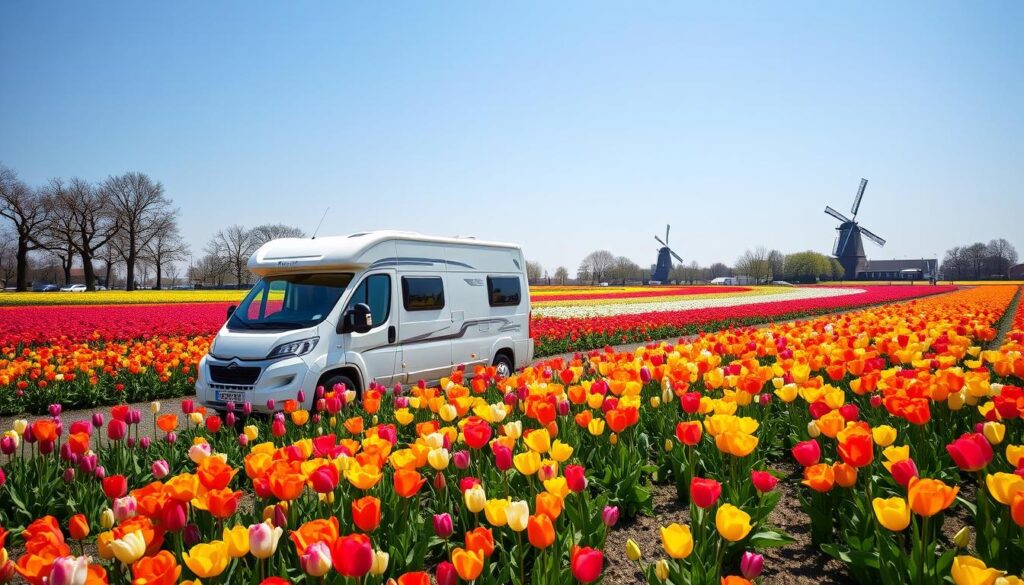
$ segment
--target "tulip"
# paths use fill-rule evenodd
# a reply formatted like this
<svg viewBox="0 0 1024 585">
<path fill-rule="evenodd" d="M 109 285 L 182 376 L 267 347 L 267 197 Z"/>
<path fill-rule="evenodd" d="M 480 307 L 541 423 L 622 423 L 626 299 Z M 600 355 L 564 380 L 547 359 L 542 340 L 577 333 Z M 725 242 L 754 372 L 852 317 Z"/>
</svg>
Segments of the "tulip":
<svg viewBox="0 0 1024 585">
<path fill-rule="evenodd" d="M 820 446 L 814 439 L 798 443 L 793 447 L 792 452 L 794 457 L 802 466 L 807 467 L 815 465 L 820 461 Z"/>
<path fill-rule="evenodd" d="M 545 514 L 538 514 L 529 516 L 527 530 L 529 542 L 535 547 L 539 549 L 544 549 L 554 543 L 555 537 L 554 527 L 550 518 Z"/>
<path fill-rule="evenodd" d="M 321 466 L 311 473 L 309 479 L 314 491 L 321 494 L 333 492 L 336 488 L 339 482 L 340 477 L 337 468 L 333 465 L 327 464 Z"/>
<path fill-rule="evenodd" d="M 111 550 L 114 556 L 122 563 L 126 565 L 130 565 L 143 556 L 146 550 L 146 544 L 145 539 L 141 530 L 135 530 L 123 536 L 122 538 L 113 540 L 110 544 Z"/>
<path fill-rule="evenodd" d="M 261 523 L 254 524 L 249 527 L 249 533 L 250 551 L 253 556 L 259 559 L 266 559 L 273 555 L 277 548 L 278 542 L 284 530 L 279 526 L 272 527 L 270 523 L 266 522 Z"/>
<path fill-rule="evenodd" d="M 606 527 L 610 528 L 615 526 L 619 518 L 619 508 L 616 506 L 605 506 L 602 512 L 602 522 Z"/>
<path fill-rule="evenodd" d="M 992 568 L 988 568 L 983 561 L 973 557 L 965 555 L 955 557 L 952 564 L 951 573 L 955 585 L 988 585 L 993 583 L 1005 573 Z"/>
<path fill-rule="evenodd" d="M 451 560 L 456 572 L 461 579 L 468 582 L 475 580 L 482 573 L 484 562 L 483 555 L 477 551 L 469 551 L 462 548 L 455 548 L 452 552 Z"/>
<path fill-rule="evenodd" d="M 891 498 L 873 498 L 872 505 L 877 519 L 880 525 L 889 530 L 895 532 L 905 530 L 910 523 L 910 508 L 907 504 L 907 501 L 900 497 L 893 497 Z"/>
<path fill-rule="evenodd" d="M 721 484 L 717 480 L 694 477 L 691 481 L 690 492 L 692 502 L 699 507 L 704 509 L 709 508 L 717 502 L 721 494 L 722 488 Z"/>
<path fill-rule="evenodd" d="M 467 509 L 473 513 L 477 513 L 481 511 L 486 503 L 486 494 L 482 486 L 478 484 L 470 488 L 464 492 L 464 501 Z"/>
<path fill-rule="evenodd" d="M 112 508 L 117 522 L 123 522 L 137 514 L 137 502 L 135 498 L 129 495 L 121 498 L 117 498 L 113 500 Z"/>
<path fill-rule="evenodd" d="M 199 543 L 202 537 L 198 527 L 194 522 L 184 527 L 182 535 L 184 544 L 190 547 Z"/>
<path fill-rule="evenodd" d="M 659 559 L 655 566 L 655 574 L 660 581 L 664 582 L 668 581 L 669 577 L 669 567 L 668 563 L 666 559 Z"/>
<path fill-rule="evenodd" d="M 107 428 L 107 434 L 109 439 L 113 441 L 119 441 L 125 438 L 127 434 L 128 426 L 126 422 L 119 420 L 111 420 Z"/>
<path fill-rule="evenodd" d="M 357 527 L 364 532 L 373 532 L 379 526 L 381 519 L 381 505 L 380 500 L 372 496 L 365 496 L 362 498 L 352 501 L 352 510 L 353 520 Z"/>
<path fill-rule="evenodd" d="M 576 465 L 569 465 L 565 467 L 564 474 L 567 484 L 570 490 L 575 493 L 580 493 L 587 489 L 588 482 L 585 474 L 585 470 L 582 466 Z"/>
<path fill-rule="evenodd" d="M 447 468 L 449 463 L 450 457 L 449 453 L 446 449 L 440 448 L 430 449 L 428 453 L 428 462 L 432 468 L 439 471 Z"/>
<path fill-rule="evenodd" d="M 717 511 L 715 520 L 717 529 L 722 537 L 731 542 L 738 542 L 747 536 L 753 527 L 750 523 L 751 516 L 732 504 L 727 503 L 719 507 Z"/>
<path fill-rule="evenodd" d="M 112 475 L 114 476 L 104 477 L 101 482 L 104 494 L 111 500 L 125 496 L 127 493 L 127 479 L 122 475 Z"/>
<path fill-rule="evenodd" d="M 626 546 L 626 555 L 629 560 L 634 562 L 639 561 L 642 555 L 638 544 L 631 538 L 627 539 Z"/>
<path fill-rule="evenodd" d="M 957 466 L 963 471 L 974 472 L 985 468 L 993 457 L 993 450 L 988 440 L 981 433 L 966 433 L 945 447 Z"/>
<path fill-rule="evenodd" d="M 207 579 L 219 576 L 225 570 L 230 559 L 227 544 L 223 541 L 215 540 L 208 543 L 195 544 L 190 550 L 182 555 L 185 564 L 198 578 Z"/>
<path fill-rule="evenodd" d="M 507 524 L 509 528 L 518 533 L 528 528 L 529 514 L 529 507 L 527 501 L 512 501 L 505 509 L 505 515 Z"/>
<path fill-rule="evenodd" d="M 74 480 L 76 475 L 75 473 L 75 469 L 69 467 L 64 470 L 63 477 L 63 481 L 68 484 L 72 483 Z M 0 487 L 6 482 L 6 477 L 1 468 L 0 471 L 0 478 L 3 478 L 0 481 Z"/>
<path fill-rule="evenodd" d="M 904 487 L 908 486 L 911 479 L 918 477 L 918 470 L 914 460 L 907 458 L 894 463 L 888 468 L 894 480 L 900 485 Z"/>
<path fill-rule="evenodd" d="M 325 576 L 332 566 L 332 558 L 329 546 L 326 542 L 320 541 L 316 541 L 306 547 L 305 551 L 299 557 L 300 565 L 303 571 L 308 575 L 315 578 Z"/>
<path fill-rule="evenodd" d="M 91 417 L 91 421 L 92 425 L 96 428 L 100 428 L 104 425 L 105 419 L 103 413 L 94 413 Z"/>
<path fill-rule="evenodd" d="M 752 482 L 756 490 L 760 493 L 766 493 L 772 491 L 776 486 L 778 482 L 778 478 L 768 472 L 755 470 L 751 472 Z"/>
<path fill-rule="evenodd" d="M 970 539 L 970 530 L 968 526 L 963 526 L 954 536 L 953 540 L 955 548 L 964 549 L 969 545 Z"/>
<path fill-rule="evenodd" d="M 988 421 L 983 426 L 982 433 L 991 445 L 998 445 L 1004 440 L 1006 429 L 1005 425 L 1001 423 L 993 421 Z"/>
<path fill-rule="evenodd" d="M 139 584 L 150 583 L 167 584 L 176 582 L 181 573 L 181 569 L 174 555 L 168 551 L 161 551 L 154 555 L 137 560 L 132 566 L 133 583 Z"/>
<path fill-rule="evenodd" d="M 1024 491 L 1024 478 L 1014 473 L 1009 473 L 1000 472 L 985 475 L 985 481 L 989 492 L 995 500 L 1004 505 L 1011 505 L 1013 500 L 1017 493 Z"/>
<path fill-rule="evenodd" d="M 187 517 L 188 503 L 172 499 L 165 504 L 162 513 L 162 525 L 167 531 L 174 532 L 182 530 L 187 525 Z"/>
<path fill-rule="evenodd" d="M 458 579 L 458 574 L 453 564 L 448 561 L 443 561 L 437 565 L 435 572 L 435 578 L 438 585 L 457 585 Z"/>
<path fill-rule="evenodd" d="M 659 530 L 664 550 L 671 558 L 679 560 L 687 558 L 692 553 L 693 547 L 693 540 L 689 526 L 673 523 L 666 527 L 660 527 Z"/>
<path fill-rule="evenodd" d="M 577 547 L 573 548 L 571 556 L 571 567 L 573 576 L 582 583 L 590 583 L 600 578 L 603 568 L 603 553 L 599 550 L 588 547 Z"/>
<path fill-rule="evenodd" d="M 388 553 L 378 550 L 374 552 L 374 559 L 369 572 L 372 575 L 378 576 L 384 574 L 388 566 L 390 558 Z"/>
<path fill-rule="evenodd" d="M 746 550 L 741 557 L 740 562 L 740 570 L 743 577 L 749 580 L 755 579 L 762 574 L 764 559 L 763 555 L 754 553 Z"/>
<path fill-rule="evenodd" d="M 354 534 L 346 536 L 341 536 L 332 544 L 332 556 L 334 568 L 344 577 L 360 578 L 369 572 L 375 560 L 375 556 L 368 537 L 362 534 Z"/>
<path fill-rule="evenodd" d="M 953 503 L 960 487 L 949 487 L 940 480 L 928 479 L 922 479 L 915 477 L 910 480 L 908 487 L 908 499 L 911 509 L 917 514 L 924 517 L 930 517 L 946 509 Z"/>
<path fill-rule="evenodd" d="M 84 585 L 88 576 L 88 569 L 90 557 L 84 556 L 79 557 L 67 556 L 63 556 L 55 559 L 50 572 L 48 581 L 49 585 Z"/>
<path fill-rule="evenodd" d="M 191 446 L 188 451 L 188 458 L 198 465 L 211 455 L 212 449 L 209 443 L 203 442 Z"/>
<path fill-rule="evenodd" d="M 250 552 L 249 543 L 248 529 L 244 526 L 240 524 L 230 528 L 225 527 L 222 532 L 222 536 L 223 540 L 227 546 L 228 554 L 233 558 L 242 558 Z"/>
<path fill-rule="evenodd" d="M 69 533 L 72 539 L 79 540 L 83 540 L 90 534 L 90 527 L 87 519 L 84 514 L 79 513 L 71 517 L 69 521 Z"/>
</svg>

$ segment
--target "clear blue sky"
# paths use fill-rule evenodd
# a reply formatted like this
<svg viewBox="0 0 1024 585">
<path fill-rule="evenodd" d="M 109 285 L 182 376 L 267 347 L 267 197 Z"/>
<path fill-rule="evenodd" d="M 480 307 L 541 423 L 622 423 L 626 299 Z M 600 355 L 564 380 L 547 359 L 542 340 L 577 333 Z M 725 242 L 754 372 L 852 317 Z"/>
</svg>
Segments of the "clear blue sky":
<svg viewBox="0 0 1024 585">
<path fill-rule="evenodd" d="M 54 176 L 98 179 L 135 169 L 160 180 L 181 211 L 184 234 L 198 253 L 214 230 L 231 223 L 285 222 L 311 231 L 326 206 L 331 206 L 322 234 L 393 228 L 517 241 L 549 270 L 562 263 L 572 271 L 588 251 L 603 247 L 647 265 L 655 260 L 654 234 L 673 224 L 672 245 L 687 260 L 732 262 L 748 246 L 830 252 L 836 223 L 821 212 L 827 203 L 846 213 L 862 175 L 870 180 L 860 217 L 864 225 L 890 241 L 882 251 L 868 244 L 869 258 L 939 256 L 951 245 L 1003 236 L 1024 250 L 1024 2 L 794 2 L 685 6 L 680 3 L 581 3 L 67 2 L 6 1 L 0 4 L 0 160 L 33 184 Z"/>
</svg>

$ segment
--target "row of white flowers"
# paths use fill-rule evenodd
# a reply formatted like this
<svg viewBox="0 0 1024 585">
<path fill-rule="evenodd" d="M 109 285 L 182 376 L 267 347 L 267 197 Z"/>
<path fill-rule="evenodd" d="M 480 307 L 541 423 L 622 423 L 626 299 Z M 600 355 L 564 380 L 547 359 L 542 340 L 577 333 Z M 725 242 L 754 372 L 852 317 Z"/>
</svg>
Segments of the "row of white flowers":
<svg viewBox="0 0 1024 585">
<path fill-rule="evenodd" d="M 534 316 L 565 318 L 596 317 L 685 310 L 719 307 L 725 307 L 786 301 L 845 296 L 864 293 L 865 289 L 845 287 L 802 287 L 786 289 L 780 288 L 778 293 L 758 295 L 741 295 L 726 297 L 691 299 L 681 299 L 669 301 L 654 301 L 630 303 L 614 303 L 594 305 L 539 307 L 533 309 Z"/>
</svg>

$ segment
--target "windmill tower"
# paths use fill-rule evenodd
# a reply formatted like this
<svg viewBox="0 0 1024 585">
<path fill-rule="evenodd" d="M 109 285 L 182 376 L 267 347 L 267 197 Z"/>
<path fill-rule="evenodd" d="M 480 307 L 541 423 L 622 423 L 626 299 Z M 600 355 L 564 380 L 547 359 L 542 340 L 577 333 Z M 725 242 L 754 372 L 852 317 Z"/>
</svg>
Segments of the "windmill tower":
<svg viewBox="0 0 1024 585">
<path fill-rule="evenodd" d="M 670 225 L 666 225 L 666 233 L 664 241 L 656 235 L 654 237 L 661 245 L 658 251 L 657 262 L 651 276 L 651 280 L 661 283 L 669 282 L 669 274 L 672 268 L 672 259 L 673 257 L 681 263 L 683 263 L 682 258 L 677 254 L 671 250 L 668 244 Z"/>
<path fill-rule="evenodd" d="M 839 261 L 845 269 L 845 279 L 856 279 L 858 274 L 862 271 L 867 261 L 864 248 L 862 237 L 866 237 L 880 246 L 884 246 L 885 240 L 856 223 L 856 218 L 868 180 L 862 178 L 851 211 L 853 218 L 848 218 L 829 206 L 824 209 L 826 213 L 842 222 L 836 229 L 838 233 L 833 250 L 833 254 Z"/>
</svg>

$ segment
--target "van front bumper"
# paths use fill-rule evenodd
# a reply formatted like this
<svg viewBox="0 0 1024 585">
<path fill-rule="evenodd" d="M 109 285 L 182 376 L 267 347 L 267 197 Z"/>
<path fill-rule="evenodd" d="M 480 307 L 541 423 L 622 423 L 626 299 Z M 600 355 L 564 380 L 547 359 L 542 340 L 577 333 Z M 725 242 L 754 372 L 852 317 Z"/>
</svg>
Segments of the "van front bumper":
<svg viewBox="0 0 1024 585">
<path fill-rule="evenodd" d="M 204 406 L 220 411 L 226 410 L 227 404 L 232 401 L 237 409 L 241 409 L 246 402 L 250 403 L 254 412 L 269 413 L 281 409 L 284 401 L 297 399 L 299 390 L 306 389 L 305 402 L 301 408 L 311 408 L 314 400 L 314 393 L 311 389 L 318 379 L 319 371 L 300 357 L 271 360 L 244 361 L 235 359 L 226 360 L 206 355 L 200 362 L 195 386 L 197 399 Z M 270 410 L 266 404 L 273 399 L 276 408 Z"/>
</svg>

